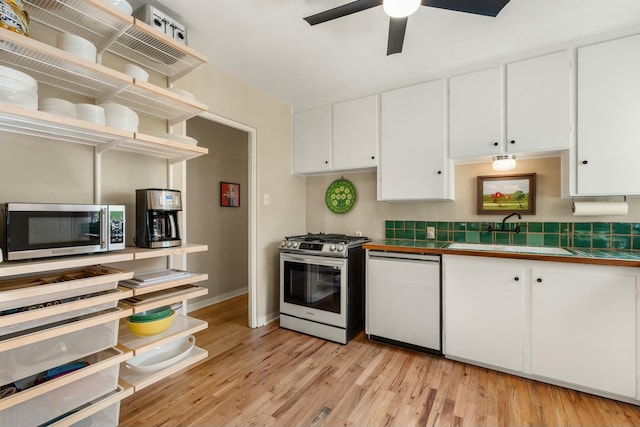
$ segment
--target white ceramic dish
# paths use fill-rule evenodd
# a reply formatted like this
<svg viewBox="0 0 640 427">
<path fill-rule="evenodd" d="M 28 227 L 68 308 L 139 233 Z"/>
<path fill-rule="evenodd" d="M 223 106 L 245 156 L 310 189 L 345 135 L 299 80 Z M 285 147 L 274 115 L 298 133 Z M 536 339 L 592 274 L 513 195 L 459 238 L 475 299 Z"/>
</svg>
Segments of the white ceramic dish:
<svg viewBox="0 0 640 427">
<path fill-rule="evenodd" d="M 198 141 L 197 140 L 193 138 L 188 136 L 165 133 L 166 134 L 156 135 L 159 137 L 186 144 L 195 145 L 197 145 Z"/>
<path fill-rule="evenodd" d="M 126 64 L 125 67 L 125 73 L 133 77 L 137 80 L 147 82 L 149 78 L 149 75 L 145 70 L 138 66 L 133 64 Z"/>
<path fill-rule="evenodd" d="M 132 7 L 127 1 L 123 0 L 106 0 L 107 2 L 116 7 L 124 12 L 129 15 L 133 12 L 133 8 Z"/>
<path fill-rule="evenodd" d="M 187 357 L 195 345 L 195 337 L 191 335 L 189 336 L 169 343 L 130 359 L 125 364 L 126 368 L 137 373 L 145 373 L 157 371 L 168 367 L 182 360 Z"/>
<path fill-rule="evenodd" d="M 9 77 L 18 81 L 26 83 L 30 87 L 37 87 L 37 81 L 29 75 L 27 74 L 9 67 L 3 66 L 0 65 L 0 76 L 5 77 Z"/>
<path fill-rule="evenodd" d="M 91 104 L 81 103 L 75 105 L 77 118 L 86 121 L 97 124 L 104 125 L 106 124 L 105 117 L 105 111 L 103 107 L 97 105 Z"/>
<path fill-rule="evenodd" d="M 59 33 L 57 36 L 57 42 L 56 46 L 60 49 L 93 62 L 96 62 L 97 48 L 90 41 L 75 35 L 67 33 Z"/>
<path fill-rule="evenodd" d="M 75 104 L 69 101 L 63 99 L 57 98 L 44 98 L 39 101 L 39 110 L 50 113 L 72 118 L 76 118 L 76 109 Z"/>
<path fill-rule="evenodd" d="M 139 121 L 138 115 L 134 111 L 127 107 L 116 103 L 104 103 L 99 105 L 105 109 L 105 124 L 108 126 L 130 131 L 137 132 Z"/>
<path fill-rule="evenodd" d="M 28 92 L 22 91 L 15 91 L 17 90 L 1 87 L 0 88 L 0 102 L 14 105 L 19 106 L 26 109 L 37 110 L 38 108 L 38 100 L 37 93 Z"/>
</svg>

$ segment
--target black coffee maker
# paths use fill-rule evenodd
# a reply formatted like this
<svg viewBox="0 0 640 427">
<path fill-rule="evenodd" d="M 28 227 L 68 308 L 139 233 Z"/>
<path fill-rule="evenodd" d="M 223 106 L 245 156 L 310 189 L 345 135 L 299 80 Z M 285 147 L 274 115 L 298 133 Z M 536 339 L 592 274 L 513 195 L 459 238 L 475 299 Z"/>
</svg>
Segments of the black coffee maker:
<svg viewBox="0 0 640 427">
<path fill-rule="evenodd" d="M 178 212 L 182 210 L 180 191 L 167 189 L 138 189 L 136 192 L 136 238 L 135 242 L 136 246 L 146 248 L 163 248 L 177 246 L 181 246 L 181 241 L 178 220 Z"/>
</svg>

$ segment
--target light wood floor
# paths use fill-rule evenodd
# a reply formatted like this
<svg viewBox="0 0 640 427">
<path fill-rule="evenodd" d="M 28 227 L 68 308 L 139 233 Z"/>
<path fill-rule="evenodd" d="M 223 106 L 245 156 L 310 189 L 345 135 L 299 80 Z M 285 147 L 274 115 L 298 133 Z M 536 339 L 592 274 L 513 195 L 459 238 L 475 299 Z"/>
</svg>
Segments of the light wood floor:
<svg viewBox="0 0 640 427">
<path fill-rule="evenodd" d="M 278 328 L 277 321 L 260 329 L 247 328 L 247 298 L 242 296 L 190 314 L 209 322 L 209 329 L 197 334 L 197 345 L 209 351 L 209 358 L 196 367 L 142 390 L 122 402 L 120 419 L 122 426 L 384 426 L 640 426 L 640 407 L 598 397 L 465 364 L 368 341 L 362 334 L 345 346 Z"/>
</svg>

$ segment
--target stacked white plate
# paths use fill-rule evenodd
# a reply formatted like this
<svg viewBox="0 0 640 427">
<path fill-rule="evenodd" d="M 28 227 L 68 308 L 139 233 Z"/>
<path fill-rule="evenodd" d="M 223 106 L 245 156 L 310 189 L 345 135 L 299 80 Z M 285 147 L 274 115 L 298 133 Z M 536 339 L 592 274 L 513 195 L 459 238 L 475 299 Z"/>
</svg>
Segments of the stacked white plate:
<svg viewBox="0 0 640 427">
<path fill-rule="evenodd" d="M 105 110 L 105 122 L 107 126 L 113 127 L 129 131 L 137 132 L 139 121 L 138 115 L 134 111 L 127 107 L 116 103 L 104 103 L 99 105 Z"/>
<path fill-rule="evenodd" d="M 59 33 L 57 37 L 57 42 L 56 46 L 60 49 L 93 62 L 96 62 L 97 49 L 91 42 L 81 37 L 66 33 Z"/>
<path fill-rule="evenodd" d="M 75 105 L 76 113 L 78 119 L 87 121 L 93 123 L 102 125 L 106 125 L 105 115 L 105 111 L 103 107 L 98 105 L 84 103 L 80 103 Z"/>
<path fill-rule="evenodd" d="M 76 108 L 74 103 L 65 100 L 57 98 L 44 98 L 39 101 L 39 110 L 41 111 L 59 115 L 71 118 L 76 118 Z"/>
<path fill-rule="evenodd" d="M 106 1 L 124 12 L 130 16 L 133 10 L 132 6 L 125 0 L 108 0 Z"/>
<path fill-rule="evenodd" d="M 127 74 L 135 78 L 136 80 L 141 81 L 147 82 L 149 78 L 149 74 L 143 69 L 135 64 L 130 64 L 130 63 L 125 65 L 125 74 Z"/>
<path fill-rule="evenodd" d="M 186 144 L 195 145 L 197 145 L 198 141 L 197 140 L 193 138 L 188 136 L 167 133 L 163 134 L 157 135 L 159 137 Z"/>
<path fill-rule="evenodd" d="M 36 80 L 30 76 L 17 70 L 4 66 L 0 66 L 0 102 L 12 104 L 25 108 L 34 110 L 38 110 L 38 95 L 37 90 L 38 88 Z"/>
</svg>

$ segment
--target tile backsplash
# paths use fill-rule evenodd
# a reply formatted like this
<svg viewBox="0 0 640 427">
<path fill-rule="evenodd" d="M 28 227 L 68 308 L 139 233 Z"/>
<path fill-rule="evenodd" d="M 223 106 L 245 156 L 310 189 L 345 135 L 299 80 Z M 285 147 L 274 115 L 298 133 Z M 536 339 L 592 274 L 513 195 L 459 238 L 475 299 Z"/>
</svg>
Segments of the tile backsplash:
<svg viewBox="0 0 640 427">
<path fill-rule="evenodd" d="M 587 249 L 640 249 L 640 223 L 596 222 L 575 223 L 571 222 L 520 222 L 521 233 L 497 231 L 491 232 L 486 231 L 489 225 L 495 230 L 502 227 L 502 222 L 456 222 L 397 220 L 385 220 L 385 238 L 390 239 L 398 239 L 414 241 L 455 242 L 522 245 L 560 247 L 571 247 Z M 434 227 L 434 239 L 427 239 L 427 227 Z M 504 228 L 513 229 L 518 222 L 509 221 Z"/>
</svg>

